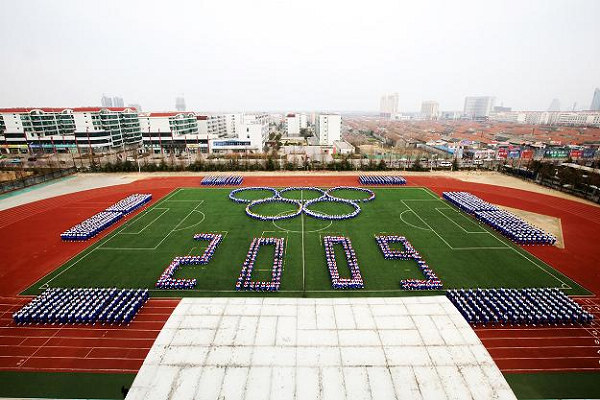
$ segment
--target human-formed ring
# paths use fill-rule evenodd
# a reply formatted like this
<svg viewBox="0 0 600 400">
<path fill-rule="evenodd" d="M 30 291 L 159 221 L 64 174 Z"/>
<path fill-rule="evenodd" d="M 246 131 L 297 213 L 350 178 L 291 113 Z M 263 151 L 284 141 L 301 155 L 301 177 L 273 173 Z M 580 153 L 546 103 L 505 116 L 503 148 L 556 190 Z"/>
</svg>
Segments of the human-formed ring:
<svg viewBox="0 0 600 400">
<path fill-rule="evenodd" d="M 230 192 L 229 197 L 231 200 L 237 203 L 245 203 L 243 204 L 251 203 L 254 201 L 259 200 L 274 199 L 279 198 L 279 193 L 276 189 L 269 187 L 244 187 L 235 189 Z M 252 200 L 235 197 L 238 193 L 246 191 L 257 191 L 262 190 L 271 191 L 273 194 L 273 196 L 260 199 Z"/>
<path fill-rule="evenodd" d="M 279 196 L 283 198 L 283 193 L 294 190 L 310 191 L 314 191 L 320 193 L 320 194 L 319 198 L 325 196 L 326 192 L 326 191 L 317 187 L 288 187 L 283 189 L 279 190 Z M 311 199 L 292 199 L 297 201 L 304 202 L 308 201 Z"/>
<path fill-rule="evenodd" d="M 361 211 L 358 202 L 366 202 L 374 200 L 375 196 L 374 192 L 369 189 L 365 188 L 349 186 L 339 186 L 331 188 L 326 191 L 316 187 L 288 187 L 280 190 L 270 187 L 247 187 L 235 189 L 230 192 L 229 197 L 233 202 L 247 204 L 246 209 L 246 214 L 252 218 L 265 221 L 274 221 L 293 218 L 304 212 L 308 216 L 318 219 L 327 220 L 342 220 L 356 217 Z M 299 207 L 297 210 L 291 213 L 280 214 L 273 216 L 259 214 L 252 211 L 255 206 L 271 202 L 279 202 L 293 204 Z M 350 205 L 355 209 L 351 212 L 346 214 L 332 215 L 311 210 L 307 207 L 320 202 L 336 202 Z M 304 200 L 292 199 L 281 196 L 281 194 L 293 190 L 311 190 L 322 194 L 320 197 L 308 200 Z M 342 190 L 345 189 L 368 193 L 370 197 L 363 199 L 352 200 L 330 195 L 336 190 Z M 274 196 L 253 200 L 244 199 L 235 196 L 241 191 L 255 191 L 264 190 L 272 192 Z"/>
<path fill-rule="evenodd" d="M 361 209 L 357 203 L 353 201 L 334 197 L 326 195 L 319 198 L 311 200 L 306 201 L 303 206 L 303 210 L 305 214 L 309 216 L 317 219 L 328 220 L 341 220 L 350 219 L 356 217 L 360 213 Z M 321 202 L 334 202 L 347 204 L 353 207 L 354 211 L 346 214 L 330 215 L 308 209 L 312 205 Z"/>
<path fill-rule="evenodd" d="M 246 213 L 249 217 L 260 220 L 265 221 L 274 221 L 293 218 L 299 215 L 303 212 L 303 206 L 301 202 L 291 199 L 283 198 L 278 196 L 274 196 L 274 197 L 252 201 L 246 207 Z M 261 204 L 272 203 L 275 202 L 294 204 L 298 207 L 297 210 L 292 213 L 280 214 L 272 216 L 259 214 L 252 211 L 252 208 Z"/>
<path fill-rule="evenodd" d="M 372 190 L 365 188 L 361 187 L 345 186 L 339 186 L 328 189 L 325 194 L 330 197 L 342 200 L 346 200 L 356 202 L 367 202 L 375 200 L 375 194 Z M 364 199 L 347 199 L 335 196 L 331 193 L 337 190 L 350 190 L 359 192 L 363 192 L 369 194 L 369 197 Z"/>
</svg>

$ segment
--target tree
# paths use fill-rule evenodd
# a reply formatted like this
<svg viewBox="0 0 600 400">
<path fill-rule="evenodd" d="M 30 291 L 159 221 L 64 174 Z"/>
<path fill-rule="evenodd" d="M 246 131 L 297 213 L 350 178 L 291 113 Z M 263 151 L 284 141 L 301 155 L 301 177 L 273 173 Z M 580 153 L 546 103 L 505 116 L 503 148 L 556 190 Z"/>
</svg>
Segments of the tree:
<svg viewBox="0 0 600 400">
<path fill-rule="evenodd" d="M 382 158 L 379 162 L 377 166 L 377 170 L 384 171 L 382 170 L 386 170 L 387 166 L 385 160 Z"/>
<path fill-rule="evenodd" d="M 454 158 L 452 164 L 452 169 L 453 171 L 457 171 L 459 170 L 459 166 L 458 162 L 456 158 Z"/>
</svg>

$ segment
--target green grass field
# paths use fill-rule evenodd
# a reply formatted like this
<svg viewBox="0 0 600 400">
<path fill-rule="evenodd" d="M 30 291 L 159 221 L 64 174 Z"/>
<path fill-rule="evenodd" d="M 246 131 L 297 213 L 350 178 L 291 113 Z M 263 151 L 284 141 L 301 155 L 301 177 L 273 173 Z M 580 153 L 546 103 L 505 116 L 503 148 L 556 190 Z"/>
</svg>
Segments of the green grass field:
<svg viewBox="0 0 600 400">
<path fill-rule="evenodd" d="M 352 220 L 334 222 L 317 220 L 304 215 L 278 222 L 262 222 L 246 217 L 243 204 L 237 204 L 228 199 L 230 189 L 208 188 L 180 188 L 129 220 L 115 231 L 27 289 L 24 294 L 37 294 L 47 287 L 148 287 L 154 296 L 239 296 L 250 295 L 327 297 L 332 296 L 397 296 L 418 294 L 400 290 L 400 279 L 423 278 L 414 261 L 384 260 L 373 235 L 384 233 L 406 236 L 444 283 L 444 288 L 471 287 L 561 287 L 569 294 L 589 294 L 586 290 L 535 257 L 458 210 L 426 188 L 374 188 L 377 197 L 373 202 L 361 203 L 362 212 Z M 280 293 L 265 294 L 234 291 L 235 284 L 252 238 L 262 236 L 284 237 L 286 241 L 284 268 Z M 325 259 L 322 235 L 339 234 L 351 238 L 366 287 L 361 290 L 336 291 L 332 289 Z M 202 232 L 218 232 L 225 235 L 210 264 L 181 266 L 174 277 L 198 278 L 195 290 L 177 291 L 154 290 L 155 281 L 175 256 L 202 253 L 209 242 L 193 240 L 193 234 Z M 260 250 L 253 276 L 253 280 L 270 280 L 273 248 L 268 246 Z M 253 210 L 267 215 L 293 211 L 293 205 L 275 203 L 261 205 Z M 314 204 L 312 209 L 323 212 L 344 213 L 350 211 L 347 205 L 336 203 Z M 340 274 L 348 277 L 349 272 L 340 247 L 336 252 Z M 315 192 L 293 191 L 285 193 L 285 197 L 306 199 L 315 197 Z M 270 192 L 246 192 L 240 195 L 249 198 L 271 196 Z M 365 196 L 359 193 L 340 191 L 335 196 L 348 198 Z M 421 294 L 435 294 L 440 292 L 417 292 Z"/>
</svg>

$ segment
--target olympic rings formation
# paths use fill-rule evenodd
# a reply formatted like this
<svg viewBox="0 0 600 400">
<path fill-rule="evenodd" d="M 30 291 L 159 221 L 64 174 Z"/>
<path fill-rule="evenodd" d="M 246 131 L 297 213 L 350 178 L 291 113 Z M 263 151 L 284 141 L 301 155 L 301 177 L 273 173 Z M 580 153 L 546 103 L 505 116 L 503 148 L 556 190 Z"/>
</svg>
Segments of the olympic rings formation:
<svg viewBox="0 0 600 400">
<path fill-rule="evenodd" d="M 293 218 L 303 213 L 313 218 L 325 220 L 342 220 L 354 218 L 360 213 L 361 209 L 357 203 L 362 202 L 366 202 L 374 200 L 375 196 L 374 192 L 366 188 L 346 186 L 340 186 L 331 188 L 326 191 L 316 187 L 290 187 L 280 190 L 269 187 L 247 187 L 235 189 L 230 192 L 229 197 L 233 202 L 246 204 L 246 214 L 252 218 L 264 221 L 273 221 Z M 325 202 L 332 202 L 346 204 L 354 208 L 353 212 L 345 214 L 335 214 L 331 215 L 308 209 L 310 206 L 316 204 Z M 254 207 L 267 203 L 284 203 L 296 205 L 297 209 L 293 212 L 283 213 L 276 215 L 262 215 L 253 211 Z M 315 191 L 321 194 L 320 197 L 307 200 L 297 200 L 284 197 L 280 194 L 294 190 L 307 190 Z M 368 198 L 352 200 L 341 198 L 331 194 L 338 190 L 351 190 L 369 194 Z M 246 191 L 270 191 L 274 196 L 254 200 L 250 200 L 237 197 L 237 194 Z"/>
</svg>

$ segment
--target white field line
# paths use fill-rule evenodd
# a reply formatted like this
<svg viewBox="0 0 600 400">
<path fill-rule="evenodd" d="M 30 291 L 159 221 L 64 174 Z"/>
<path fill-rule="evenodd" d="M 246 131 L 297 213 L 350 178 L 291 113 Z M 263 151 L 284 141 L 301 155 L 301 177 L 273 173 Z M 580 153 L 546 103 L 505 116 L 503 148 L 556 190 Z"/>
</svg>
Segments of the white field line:
<svg viewBox="0 0 600 400">
<path fill-rule="evenodd" d="M 409 209 L 402 211 L 399 215 L 401 221 L 410 226 L 417 229 L 428 231 L 430 231 L 430 229 L 425 228 L 417 226 L 405 220 L 403 216 L 405 212 L 413 212 L 414 214 L 414 211 L 413 211 Z"/>
<path fill-rule="evenodd" d="M 128 248 L 124 247 L 107 247 L 103 246 L 97 249 L 104 250 L 155 250 L 174 232 L 175 232 L 191 228 L 201 223 L 205 220 L 205 214 L 197 209 L 205 200 L 200 200 L 196 207 L 190 211 L 187 215 L 180 220 L 177 225 L 160 240 L 155 246 L 151 247 Z M 197 212 L 203 215 L 202 220 L 192 225 L 183 228 L 177 229 L 193 212 Z"/>
<path fill-rule="evenodd" d="M 401 200 L 402 203 L 419 218 L 424 225 L 425 225 L 437 236 L 451 249 L 454 249 L 447 241 L 424 220 L 420 216 L 420 215 L 415 212 L 404 200 Z M 436 201 L 438 201 L 437 198 Z"/>
<path fill-rule="evenodd" d="M 163 212 L 140 230 L 137 232 L 119 232 L 116 234 L 129 235 L 138 235 L 141 233 L 150 226 L 157 220 L 167 212 L 170 211 L 170 208 L 155 208 L 152 210 L 163 210 Z"/>
<path fill-rule="evenodd" d="M 304 221 L 304 212 L 302 212 L 301 215 L 301 240 L 302 262 L 302 289 L 304 293 L 306 287 L 305 284 L 305 242 Z M 301 203 L 303 199 L 303 190 L 301 190 Z"/>
<path fill-rule="evenodd" d="M 100 241 L 95 244 L 94 247 L 76 261 L 74 262 L 44 283 L 45 284 L 40 285 L 39 289 L 44 289 L 42 288 L 48 287 L 49 283 L 70 269 L 75 265 L 95 251 L 103 248 L 102 245 L 106 243 L 110 240 L 115 237 L 126 228 L 127 225 L 140 218 L 148 212 L 148 209 L 145 212 L 137 214 L 134 218 L 129 221 L 117 232 L 111 235 L 104 238 Z M 172 197 L 178 193 L 183 189 L 181 188 L 177 189 L 154 205 L 154 207 L 158 205 Z M 71 258 L 68 262 L 79 256 L 80 253 Z M 46 277 L 41 277 L 34 285 L 44 279 Z"/>
<path fill-rule="evenodd" d="M 423 187 L 420 187 L 418 188 L 424 191 L 437 200 L 441 200 L 440 199 L 437 195 L 427 188 Z"/>
<path fill-rule="evenodd" d="M 447 219 L 466 233 L 471 234 L 489 234 L 489 232 L 484 230 L 476 231 L 469 231 L 464 228 L 451 218 L 445 214 L 442 210 L 453 210 L 450 208 L 440 208 L 436 207 L 435 210 L 437 211 L 443 216 Z"/>
<path fill-rule="evenodd" d="M 551 276 L 562 284 L 562 289 L 566 289 L 569 290 L 574 289 L 550 271 L 540 265 L 535 261 L 524 254 L 520 251 L 513 247 L 509 247 L 516 253 L 519 254 L 519 255 L 527 260 L 538 268 L 546 273 Z"/>
<path fill-rule="evenodd" d="M 500 239 L 491 233 L 492 236 L 505 245 L 505 246 L 497 249 L 505 248 L 513 250 L 516 253 L 527 260 L 535 266 L 544 272 L 549 275 L 562 284 L 561 288 L 567 290 L 574 289 L 553 273 L 549 271 L 541 266 L 536 262 L 512 246 L 508 246 Z M 407 204 L 405 200 L 402 200 L 402 203 L 418 217 L 425 225 L 429 227 L 432 232 L 437 236 L 452 250 L 472 250 L 481 249 L 485 250 L 487 248 L 454 248 L 436 231 L 417 213 Z"/>
</svg>

